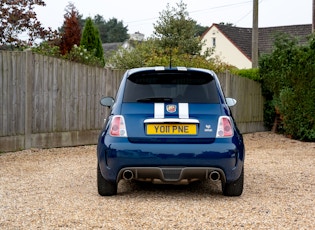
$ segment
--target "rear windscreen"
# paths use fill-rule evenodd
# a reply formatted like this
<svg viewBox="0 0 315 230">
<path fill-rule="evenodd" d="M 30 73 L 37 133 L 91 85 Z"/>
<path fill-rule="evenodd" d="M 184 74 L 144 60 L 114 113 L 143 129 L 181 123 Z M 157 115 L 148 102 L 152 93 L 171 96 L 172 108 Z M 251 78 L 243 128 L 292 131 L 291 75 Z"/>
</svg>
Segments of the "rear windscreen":
<svg viewBox="0 0 315 230">
<path fill-rule="evenodd" d="M 174 72 L 160 71 L 162 72 L 153 71 L 151 72 L 142 72 L 133 74 L 127 79 L 124 94 L 123 102 L 167 102 L 190 103 L 219 103 L 219 99 L 214 78 L 209 74 L 195 71 L 185 72 Z"/>
</svg>

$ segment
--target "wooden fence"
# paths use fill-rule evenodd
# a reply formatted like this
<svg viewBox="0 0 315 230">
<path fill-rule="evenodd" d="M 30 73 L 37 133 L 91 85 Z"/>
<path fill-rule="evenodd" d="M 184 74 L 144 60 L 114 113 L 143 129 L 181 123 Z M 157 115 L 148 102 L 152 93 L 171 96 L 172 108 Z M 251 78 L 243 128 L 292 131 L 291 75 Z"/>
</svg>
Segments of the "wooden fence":
<svg viewBox="0 0 315 230">
<path fill-rule="evenodd" d="M 44 148 L 96 144 L 97 138 L 107 113 L 106 108 L 100 105 L 99 101 L 102 96 L 109 95 L 114 96 L 121 80 L 124 71 L 92 67 L 55 58 L 34 54 L 30 51 L 20 52 L 0 51 L 0 152 L 13 151 L 32 148 Z M 238 103 L 232 110 L 240 129 L 243 133 L 260 131 L 264 130 L 263 123 L 263 100 L 259 83 L 225 73 L 227 74 L 218 75 L 226 95 L 237 99 Z"/>
<path fill-rule="evenodd" d="M 218 74 L 219 79 L 223 90 L 226 97 L 231 97 L 237 100 L 238 103 L 233 107 L 231 109 L 233 115 L 237 123 L 238 127 L 242 133 L 246 133 L 257 132 L 266 130 L 264 126 L 263 117 L 264 99 L 262 95 L 261 86 L 260 84 L 252 80 L 245 78 L 233 75 L 228 72 L 224 73 Z"/>
</svg>

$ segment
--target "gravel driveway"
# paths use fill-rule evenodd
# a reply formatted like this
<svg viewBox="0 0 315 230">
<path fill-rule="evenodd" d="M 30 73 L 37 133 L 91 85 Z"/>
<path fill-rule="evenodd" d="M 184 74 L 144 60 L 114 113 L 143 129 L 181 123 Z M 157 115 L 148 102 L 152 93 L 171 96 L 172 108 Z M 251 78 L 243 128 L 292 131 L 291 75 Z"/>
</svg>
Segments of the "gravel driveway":
<svg viewBox="0 0 315 230">
<path fill-rule="evenodd" d="M 0 229 L 315 229 L 315 143 L 304 143 L 286 138 L 269 132 L 244 134 L 246 150 L 245 171 L 245 184 L 243 196 L 237 197 L 224 197 L 221 193 L 220 185 L 207 182 L 182 186 L 153 185 L 149 184 L 141 185 L 131 182 L 121 181 L 118 186 L 118 195 L 110 197 L 100 197 L 97 192 L 96 185 L 96 146 L 88 146 L 68 148 L 58 148 L 42 150 L 34 149 L 0 155 Z"/>
</svg>

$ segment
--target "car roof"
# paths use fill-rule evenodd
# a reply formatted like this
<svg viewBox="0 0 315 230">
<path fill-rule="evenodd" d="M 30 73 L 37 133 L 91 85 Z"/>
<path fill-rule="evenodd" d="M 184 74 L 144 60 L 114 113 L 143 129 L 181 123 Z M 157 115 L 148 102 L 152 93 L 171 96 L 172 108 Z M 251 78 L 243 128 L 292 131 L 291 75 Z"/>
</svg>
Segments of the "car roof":
<svg viewBox="0 0 315 230">
<path fill-rule="evenodd" d="M 211 70 L 201 68 L 183 67 L 170 67 L 156 66 L 154 67 L 144 67 L 129 69 L 126 73 L 128 74 L 126 75 L 131 75 L 135 73 L 149 71 L 175 71 L 173 72 L 180 71 L 194 71 L 207 73 L 211 75 L 215 75 L 213 71 Z"/>
</svg>

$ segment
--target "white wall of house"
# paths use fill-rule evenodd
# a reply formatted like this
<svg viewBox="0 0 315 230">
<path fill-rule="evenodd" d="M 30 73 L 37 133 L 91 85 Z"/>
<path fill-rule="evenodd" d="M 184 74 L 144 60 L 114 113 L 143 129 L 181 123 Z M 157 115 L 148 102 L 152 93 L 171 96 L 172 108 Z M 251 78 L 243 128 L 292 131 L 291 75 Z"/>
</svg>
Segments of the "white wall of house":
<svg viewBox="0 0 315 230">
<path fill-rule="evenodd" d="M 216 26 L 212 26 L 209 30 L 204 36 L 202 40 L 203 41 L 205 41 L 205 45 L 202 49 L 202 53 L 204 53 L 207 48 L 214 48 L 214 56 L 218 57 L 221 61 L 234 66 L 240 69 L 251 68 L 252 68 L 252 62 L 236 47 L 235 46 L 225 35 L 220 32 Z"/>
</svg>

